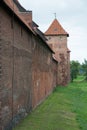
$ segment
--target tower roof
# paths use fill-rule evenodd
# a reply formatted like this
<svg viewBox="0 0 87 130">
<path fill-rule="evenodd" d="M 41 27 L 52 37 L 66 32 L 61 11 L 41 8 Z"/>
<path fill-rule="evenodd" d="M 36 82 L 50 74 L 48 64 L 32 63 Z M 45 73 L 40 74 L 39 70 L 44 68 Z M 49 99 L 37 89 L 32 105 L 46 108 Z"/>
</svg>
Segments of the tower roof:
<svg viewBox="0 0 87 130">
<path fill-rule="evenodd" d="M 65 35 L 69 36 L 70 35 L 66 32 L 58 21 L 59 20 L 55 19 L 54 20 L 50 26 L 45 33 L 45 35 Z"/>
</svg>

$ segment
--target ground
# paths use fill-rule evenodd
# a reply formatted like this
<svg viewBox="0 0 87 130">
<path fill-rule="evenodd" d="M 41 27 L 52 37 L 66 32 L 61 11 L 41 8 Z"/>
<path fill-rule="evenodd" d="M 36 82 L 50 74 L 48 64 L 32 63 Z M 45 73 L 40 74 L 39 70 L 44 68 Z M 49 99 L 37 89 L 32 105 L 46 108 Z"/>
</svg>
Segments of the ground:
<svg viewBox="0 0 87 130">
<path fill-rule="evenodd" d="M 14 130 L 87 130 L 87 94 L 87 82 L 81 80 L 83 79 L 80 77 L 72 83 L 71 83 L 66 87 L 61 86 L 56 88 L 52 94 L 40 105 L 34 110 L 23 120 L 20 123 Z"/>
</svg>

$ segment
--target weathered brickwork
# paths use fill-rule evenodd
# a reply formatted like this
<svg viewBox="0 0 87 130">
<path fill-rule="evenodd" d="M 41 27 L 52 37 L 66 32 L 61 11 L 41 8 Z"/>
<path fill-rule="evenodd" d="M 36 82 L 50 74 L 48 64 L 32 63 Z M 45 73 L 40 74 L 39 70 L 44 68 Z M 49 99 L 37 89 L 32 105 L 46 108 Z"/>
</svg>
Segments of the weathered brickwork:
<svg viewBox="0 0 87 130">
<path fill-rule="evenodd" d="M 2 45 L 1 32 L 1 19 L 0 22 L 0 130 L 4 129 L 1 127 L 3 127 L 2 124 L 2 105 L 1 98 L 2 86 L 1 79 L 2 81 L 2 57 L 1 56 L 2 52 L 1 54 L 2 49 Z M 0 14 L 0 19 L 1 17 L 1 12 Z M 0 11 L 1 11 L 1 10 L 0 9 Z"/>
<path fill-rule="evenodd" d="M 54 75 L 55 70 L 54 69 L 53 67 L 55 67 L 56 70 L 57 63 L 54 62 L 52 57 L 52 53 L 50 53 L 50 50 L 48 53 L 48 47 L 47 49 L 46 45 L 43 44 L 40 39 L 37 39 L 36 41 L 35 39 L 34 45 L 35 43 L 34 47 L 33 58 L 33 70 L 32 68 L 33 72 L 32 76 L 33 82 L 33 107 L 35 107 L 51 93 L 53 89 L 56 85 L 56 74 Z M 38 44 L 36 44 L 37 42 L 38 41 Z"/>
<path fill-rule="evenodd" d="M 10 11 L 5 8 L 0 6 L 0 18 L 1 16 L 0 23 L 0 73 L 0 121 L 1 125 L 0 126 L 0 130 L 11 130 L 14 125 L 16 124 L 23 118 L 34 108 L 48 96 L 52 91 L 56 85 L 57 66 L 57 62 L 52 58 L 52 51 L 47 45 L 39 36 L 35 35 L 24 26 L 15 16 L 10 13 Z"/>
<path fill-rule="evenodd" d="M 2 60 L 1 56 L 2 52 L 1 54 L 2 49 L 2 45 L 1 32 L 1 20 L 0 23 L 0 130 L 4 129 L 2 127 L 2 112 L 1 114 L 2 108 L 1 96 L 2 86 L 1 82 L 2 76 Z M 0 17 L 1 19 L 1 14 Z"/>
<path fill-rule="evenodd" d="M 11 122 L 13 118 L 14 123 L 17 123 L 20 117 L 17 116 L 19 115 L 24 117 L 29 110 L 30 112 L 30 110 L 32 106 L 31 96 L 32 76 L 32 49 L 31 36 L 32 34 L 26 31 L 18 22 L 14 21 L 14 23 L 11 23 L 11 18 L 4 10 L 0 8 L 0 14 L 2 18 L 1 23 L 1 35 L 2 53 L 2 84 L 1 88 L 2 88 L 0 97 L 1 95 L 2 119 L 2 125 L 6 127 L 5 128 L 9 130 L 11 128 L 12 122 Z M 6 126 L 5 126 L 6 124 L 10 124 Z M 13 24 L 13 27 L 10 25 Z"/>
<path fill-rule="evenodd" d="M 65 31 L 61 26 L 57 20 L 56 18 L 51 25 L 45 33 L 46 39 L 47 37 L 47 42 L 49 45 L 54 51 L 55 52 L 54 56 L 57 60 L 58 62 L 58 66 L 57 70 L 58 68 L 57 80 L 57 84 L 60 85 L 66 86 L 69 82 L 70 80 L 70 52 L 67 45 L 67 37 L 69 36 L 67 32 L 65 32 Z"/>
<path fill-rule="evenodd" d="M 42 32 L 38 29 L 38 25 L 33 21 L 32 20 L 32 12 L 24 9 L 17 0 L 7 0 L 9 1 L 2 0 L 0 4 L 0 130 L 12 130 L 12 126 L 13 127 L 33 109 L 45 99 L 53 90 L 55 86 L 59 84 L 64 86 L 69 82 L 70 78 L 70 52 L 68 48 L 67 47 L 67 36 L 69 36 L 67 33 L 61 26 L 56 19 L 54 21 L 50 29 L 46 32 L 46 39 Z M 46 42 L 47 37 L 48 41 Z M 53 52 L 54 50 L 55 54 Z"/>
</svg>

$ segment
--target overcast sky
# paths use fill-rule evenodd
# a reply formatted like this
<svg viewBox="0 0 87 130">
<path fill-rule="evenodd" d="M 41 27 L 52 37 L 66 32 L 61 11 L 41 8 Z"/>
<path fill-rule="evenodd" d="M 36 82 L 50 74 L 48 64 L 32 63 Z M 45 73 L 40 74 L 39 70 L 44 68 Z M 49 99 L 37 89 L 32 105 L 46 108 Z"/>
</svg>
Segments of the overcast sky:
<svg viewBox="0 0 87 130">
<path fill-rule="evenodd" d="M 69 33 L 68 42 L 68 47 L 71 51 L 71 60 L 77 60 L 82 63 L 85 60 L 83 59 L 87 59 L 87 0 L 42 0 L 19 0 L 19 1 L 23 7 L 24 7 L 28 10 L 32 10 L 33 14 L 33 20 L 39 25 L 39 29 L 43 32 L 45 32 L 54 19 L 55 17 L 54 13 L 56 13 L 56 17 L 64 29 Z"/>
</svg>

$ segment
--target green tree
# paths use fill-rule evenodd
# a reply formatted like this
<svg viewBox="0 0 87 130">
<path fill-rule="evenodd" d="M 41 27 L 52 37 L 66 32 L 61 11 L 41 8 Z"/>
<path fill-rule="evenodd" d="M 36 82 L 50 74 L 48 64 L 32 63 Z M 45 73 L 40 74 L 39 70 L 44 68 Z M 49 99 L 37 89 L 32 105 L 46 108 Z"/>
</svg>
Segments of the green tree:
<svg viewBox="0 0 87 130">
<path fill-rule="evenodd" d="M 84 72 L 86 82 L 87 80 L 87 60 L 85 59 L 84 58 L 84 63 L 82 63 L 82 67 Z"/>
<path fill-rule="evenodd" d="M 70 62 L 70 66 L 71 76 L 71 81 L 72 83 L 74 79 L 78 77 L 77 76 L 79 73 L 80 63 L 78 61 L 74 61 L 74 60 Z"/>
</svg>

